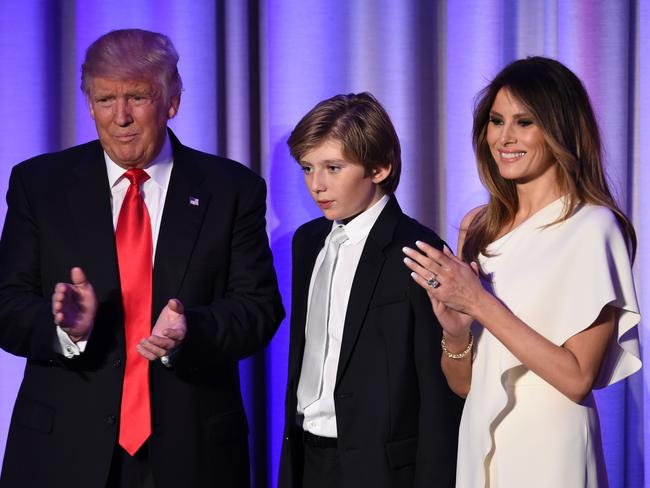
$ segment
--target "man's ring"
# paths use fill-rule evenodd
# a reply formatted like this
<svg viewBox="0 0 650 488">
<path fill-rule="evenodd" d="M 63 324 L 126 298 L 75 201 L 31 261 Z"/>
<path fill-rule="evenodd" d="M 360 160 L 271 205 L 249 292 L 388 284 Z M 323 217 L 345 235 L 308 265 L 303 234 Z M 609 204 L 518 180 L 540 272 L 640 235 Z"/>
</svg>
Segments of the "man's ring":
<svg viewBox="0 0 650 488">
<path fill-rule="evenodd" d="M 438 288 L 440 286 L 440 282 L 437 280 L 435 274 L 434 277 L 431 278 L 426 281 L 426 283 L 434 289 Z"/>
</svg>

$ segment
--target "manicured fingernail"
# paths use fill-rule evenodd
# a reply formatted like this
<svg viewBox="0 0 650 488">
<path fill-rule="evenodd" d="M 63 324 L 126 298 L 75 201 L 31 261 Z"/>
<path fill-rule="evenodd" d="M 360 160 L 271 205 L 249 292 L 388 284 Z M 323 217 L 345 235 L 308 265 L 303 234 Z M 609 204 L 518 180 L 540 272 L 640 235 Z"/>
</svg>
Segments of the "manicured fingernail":
<svg viewBox="0 0 650 488">
<path fill-rule="evenodd" d="M 416 246 L 419 246 L 417 247 L 422 248 L 424 243 L 423 242 L 418 240 L 418 241 L 415 242 Z"/>
</svg>

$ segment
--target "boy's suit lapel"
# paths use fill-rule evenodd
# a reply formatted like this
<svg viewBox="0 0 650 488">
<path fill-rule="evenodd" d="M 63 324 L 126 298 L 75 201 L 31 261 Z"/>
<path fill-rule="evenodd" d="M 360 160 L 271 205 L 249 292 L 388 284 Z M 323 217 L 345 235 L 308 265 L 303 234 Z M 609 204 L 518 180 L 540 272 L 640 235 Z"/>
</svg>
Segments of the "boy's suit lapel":
<svg viewBox="0 0 650 488">
<path fill-rule="evenodd" d="M 366 241 L 355 275 L 350 293 L 346 315 L 336 379 L 337 386 L 345 371 L 358 337 L 379 277 L 386 259 L 385 248 L 392 242 L 395 228 L 402 213 L 395 197 L 391 196 L 389 201 L 372 228 Z"/>
<path fill-rule="evenodd" d="M 299 346 L 296 350 L 297 354 L 296 361 L 291 362 L 295 365 L 295 374 L 299 376 L 305 344 L 305 330 L 306 318 L 309 295 L 309 288 L 311 278 L 317 257 L 324 244 L 324 242 L 332 227 L 332 222 L 325 219 L 320 219 L 317 224 L 304 239 L 300 249 L 296 249 L 292 265 L 300 267 L 293 272 L 294 282 L 291 287 L 296 291 L 291 299 L 296 301 L 294 310 L 296 314 L 295 323 L 303 325 L 296 328 L 295 344 Z"/>
</svg>

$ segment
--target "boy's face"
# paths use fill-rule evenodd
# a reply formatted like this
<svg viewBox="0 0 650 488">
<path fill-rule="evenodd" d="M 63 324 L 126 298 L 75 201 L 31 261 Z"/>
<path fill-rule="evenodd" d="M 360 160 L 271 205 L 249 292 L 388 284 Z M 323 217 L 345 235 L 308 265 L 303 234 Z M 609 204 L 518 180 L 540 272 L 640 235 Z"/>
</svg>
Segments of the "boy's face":
<svg viewBox="0 0 650 488">
<path fill-rule="evenodd" d="M 317 147 L 305 154 L 300 164 L 303 170 L 306 184 L 311 196 L 323 212 L 325 217 L 330 220 L 349 221 L 375 204 L 385 194 L 378 184 L 390 174 L 390 167 L 384 168 L 377 168 L 367 175 L 362 164 L 349 160 L 344 156 L 340 142 L 332 139 L 327 139 Z"/>
</svg>

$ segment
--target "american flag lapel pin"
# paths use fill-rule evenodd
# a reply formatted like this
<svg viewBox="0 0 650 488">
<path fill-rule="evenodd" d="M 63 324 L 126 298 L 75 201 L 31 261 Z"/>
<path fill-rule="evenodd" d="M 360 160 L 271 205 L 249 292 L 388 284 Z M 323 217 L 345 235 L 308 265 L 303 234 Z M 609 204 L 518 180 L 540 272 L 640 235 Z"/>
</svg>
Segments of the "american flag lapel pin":
<svg viewBox="0 0 650 488">
<path fill-rule="evenodd" d="M 199 198 L 191 196 L 189 198 L 189 204 L 195 206 L 199 207 Z"/>
</svg>

